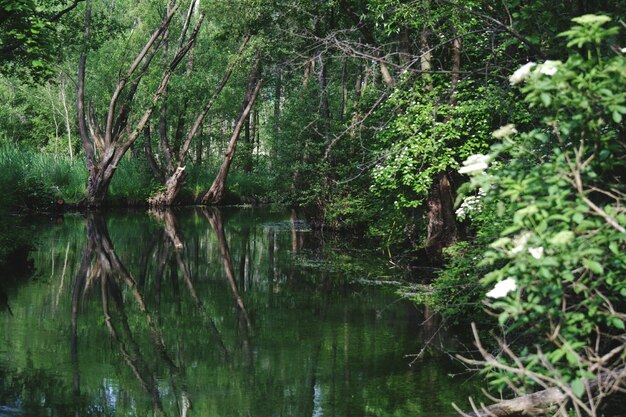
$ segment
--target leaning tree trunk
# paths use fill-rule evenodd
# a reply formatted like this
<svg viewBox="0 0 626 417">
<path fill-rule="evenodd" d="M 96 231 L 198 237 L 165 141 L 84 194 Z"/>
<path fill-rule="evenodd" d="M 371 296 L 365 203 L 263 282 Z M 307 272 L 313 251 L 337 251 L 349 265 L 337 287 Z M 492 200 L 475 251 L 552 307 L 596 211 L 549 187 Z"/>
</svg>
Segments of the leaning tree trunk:
<svg viewBox="0 0 626 417">
<path fill-rule="evenodd" d="M 260 79 L 256 84 L 254 91 L 248 93 L 249 100 L 247 105 L 243 110 L 236 124 L 228 145 L 223 162 L 215 179 L 210 188 L 200 199 L 200 203 L 204 205 L 215 204 L 221 203 L 224 199 L 226 191 L 225 184 L 228 173 L 233 160 L 239 135 L 244 124 L 255 102 L 264 80 Z"/>
</svg>

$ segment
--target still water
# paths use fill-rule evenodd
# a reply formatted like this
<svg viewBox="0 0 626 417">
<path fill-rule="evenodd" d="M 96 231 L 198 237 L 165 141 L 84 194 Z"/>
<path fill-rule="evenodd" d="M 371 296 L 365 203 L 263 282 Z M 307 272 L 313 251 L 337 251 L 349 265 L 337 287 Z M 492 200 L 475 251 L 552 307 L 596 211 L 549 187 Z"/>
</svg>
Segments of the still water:
<svg viewBox="0 0 626 417">
<path fill-rule="evenodd" d="M 467 347 L 442 331 L 436 318 L 388 290 L 360 284 L 354 279 L 388 272 L 383 253 L 353 251 L 348 244 L 339 249 L 310 231 L 294 214 L 268 209 L 201 209 L 159 213 L 121 213 L 69 215 L 62 219 L 35 222 L 29 232 L 32 236 L 28 263 L 22 272 L 8 270 L 0 278 L 0 416 L 317 416 L 433 416 L 454 414 L 450 402 L 464 405 L 466 397 L 477 392 L 477 381 L 450 358 L 453 353 Z M 409 356 L 420 351 L 428 340 L 438 349 L 427 349 L 419 359 Z"/>
</svg>

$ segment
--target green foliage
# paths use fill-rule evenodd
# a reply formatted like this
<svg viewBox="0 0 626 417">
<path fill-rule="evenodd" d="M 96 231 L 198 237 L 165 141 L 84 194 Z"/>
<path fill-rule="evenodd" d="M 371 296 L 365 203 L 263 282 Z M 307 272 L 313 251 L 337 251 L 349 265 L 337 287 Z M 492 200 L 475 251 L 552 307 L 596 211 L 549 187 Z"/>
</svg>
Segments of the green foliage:
<svg viewBox="0 0 626 417">
<path fill-rule="evenodd" d="M 400 86 L 388 101 L 384 112 L 392 111 L 397 115 L 379 135 L 382 162 L 375 167 L 373 176 L 377 193 L 394 193 L 397 207 L 415 207 L 420 205 L 430 188 L 433 179 L 439 172 L 458 168 L 460 162 L 472 154 L 484 152 L 491 141 L 491 132 L 506 111 L 505 106 L 511 101 L 511 97 L 499 89 L 467 81 L 459 85 L 457 95 L 458 104 L 440 103 L 440 99 L 450 87 L 445 83 L 429 92 L 425 92 L 419 87 L 405 90 Z"/>
<path fill-rule="evenodd" d="M 229 174 L 226 182 L 227 188 L 229 191 L 245 198 L 253 198 L 260 202 L 269 202 L 273 192 L 271 178 L 271 174 L 267 173 L 260 173 L 257 171 L 250 173 L 236 171 Z"/>
<path fill-rule="evenodd" d="M 544 115 L 543 124 L 531 131 L 509 138 L 494 148 L 494 153 L 507 162 L 472 181 L 487 190 L 486 201 L 507 206 L 506 226 L 484 255 L 481 267 L 491 269 L 482 282 L 489 286 L 506 279 L 514 279 L 518 289 L 502 299 L 491 303 L 507 333 L 516 332 L 523 344 L 531 340 L 536 350 L 514 346 L 516 357 L 525 368 L 523 373 L 500 372 L 490 374 L 500 390 L 510 381 L 518 385 L 535 385 L 537 375 L 570 384 L 575 397 L 587 397 L 582 389 L 584 380 L 597 378 L 596 358 L 607 353 L 624 334 L 626 280 L 626 214 L 623 210 L 625 192 L 623 173 L 626 168 L 623 116 L 626 112 L 626 57 L 601 47 L 598 42 L 616 33 L 616 29 L 603 27 L 611 20 L 605 16 L 585 16 L 574 20 L 578 25 L 564 33 L 570 44 L 582 48 L 592 47 L 592 53 L 582 55 L 573 51 L 565 63 L 548 62 L 535 66 L 522 89 L 530 106 L 539 109 Z M 620 361 L 615 357 L 602 365 L 609 369 Z"/>
<path fill-rule="evenodd" d="M 20 75 L 26 80 L 42 81 L 54 74 L 53 65 L 59 62 L 76 41 L 76 31 L 80 26 L 73 24 L 72 19 L 76 17 L 74 2 L 65 0 L 0 0 L 0 74 Z"/>
</svg>

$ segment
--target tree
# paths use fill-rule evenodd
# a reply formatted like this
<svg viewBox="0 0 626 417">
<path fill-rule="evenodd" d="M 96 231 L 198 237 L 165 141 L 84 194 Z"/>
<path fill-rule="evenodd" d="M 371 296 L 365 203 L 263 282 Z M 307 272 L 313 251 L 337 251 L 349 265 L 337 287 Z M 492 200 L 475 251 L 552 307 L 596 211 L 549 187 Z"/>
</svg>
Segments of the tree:
<svg viewBox="0 0 626 417">
<path fill-rule="evenodd" d="M 137 54 L 132 62 L 119 79 L 111 96 L 103 124 L 99 124 L 92 108 L 86 111 L 85 98 L 85 75 L 91 23 L 91 1 L 87 0 L 85 14 L 84 46 L 80 58 L 78 70 L 78 82 L 77 105 L 79 130 L 86 157 L 89 174 L 87 189 L 88 196 L 84 204 L 92 206 L 99 206 L 103 203 L 108 187 L 120 161 L 145 128 L 152 113 L 165 92 L 175 70 L 194 44 L 203 19 L 201 15 L 185 42 L 179 44 L 174 55 L 163 72 L 159 83 L 145 109 L 133 126 L 129 125 L 129 118 L 133 109 L 135 97 L 140 84 L 160 46 L 179 6 L 175 3 L 168 7 L 160 26 L 155 30 Z M 190 15 L 188 15 L 182 29 L 184 33 L 188 32 Z"/>
<path fill-rule="evenodd" d="M 234 157 L 238 139 L 241 131 L 256 100 L 263 84 L 263 80 L 260 76 L 260 60 L 258 56 L 250 73 L 247 90 L 240 115 L 236 123 L 226 149 L 224 159 L 214 180 L 211 186 L 200 199 L 201 204 L 218 204 L 222 202 L 225 196 L 226 188 L 225 183 Z"/>
<path fill-rule="evenodd" d="M 250 38 L 249 36 L 245 36 L 239 49 L 228 65 L 222 78 L 216 87 L 214 92 L 196 117 L 193 124 L 187 133 L 184 141 L 178 152 L 175 152 L 174 145 L 168 138 L 167 125 L 166 97 L 164 97 L 162 105 L 159 124 L 160 146 L 164 159 L 164 164 L 159 164 L 153 156 L 150 143 L 150 130 L 148 126 L 145 130 L 146 136 L 146 155 L 155 174 L 166 188 L 149 199 L 150 206 L 169 206 L 173 204 L 183 184 L 185 176 L 185 164 L 188 157 L 193 139 L 197 134 L 204 120 L 230 78 L 234 69 Z M 179 124 L 176 129 L 177 134 L 182 133 L 184 129 L 184 115 L 178 115 Z M 185 105 L 182 111 L 184 112 L 187 106 Z M 191 68 L 188 64 L 188 73 Z"/>
</svg>

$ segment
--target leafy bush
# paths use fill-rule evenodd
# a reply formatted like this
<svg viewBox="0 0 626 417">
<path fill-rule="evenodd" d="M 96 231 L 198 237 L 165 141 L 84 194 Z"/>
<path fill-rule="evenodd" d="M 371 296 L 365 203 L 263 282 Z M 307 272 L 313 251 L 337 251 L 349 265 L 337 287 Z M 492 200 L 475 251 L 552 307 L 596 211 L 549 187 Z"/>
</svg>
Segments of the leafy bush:
<svg viewBox="0 0 626 417">
<path fill-rule="evenodd" d="M 459 323 L 467 323 L 468 319 L 484 319 L 484 314 L 482 301 L 485 292 L 484 286 L 480 284 L 480 279 L 491 269 L 486 265 L 482 264 L 483 257 L 490 244 L 502 229 L 502 218 L 497 215 L 497 207 L 493 204 L 485 204 L 482 198 L 479 198 L 475 212 L 471 216 L 471 239 L 458 242 L 445 250 L 446 265 L 438 274 L 433 283 L 434 292 L 428 302 L 450 322 Z"/>
</svg>

